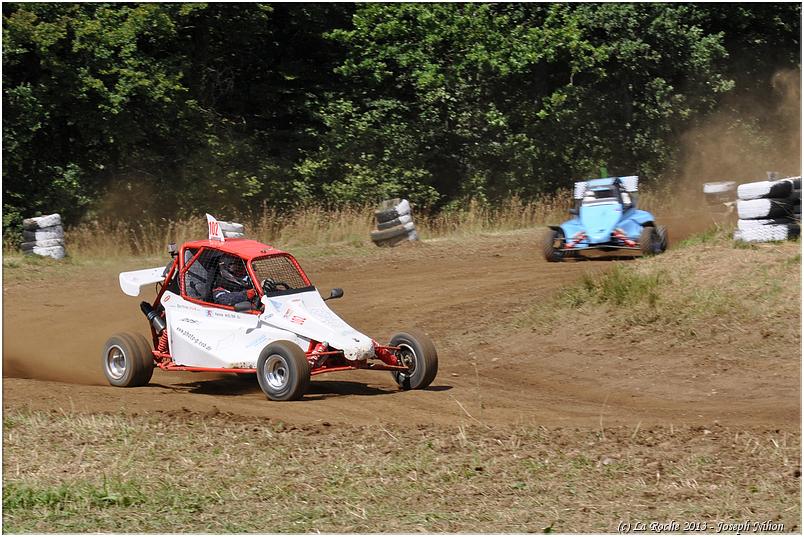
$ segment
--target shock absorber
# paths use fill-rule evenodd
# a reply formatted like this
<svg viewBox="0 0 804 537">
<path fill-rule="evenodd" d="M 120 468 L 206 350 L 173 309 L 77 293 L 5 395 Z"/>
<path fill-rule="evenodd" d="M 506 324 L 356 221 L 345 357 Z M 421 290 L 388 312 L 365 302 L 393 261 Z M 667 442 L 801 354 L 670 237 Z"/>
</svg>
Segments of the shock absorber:
<svg viewBox="0 0 804 537">
<path fill-rule="evenodd" d="M 143 301 L 140 305 L 142 311 L 152 325 L 157 335 L 161 335 L 166 328 L 166 324 L 164 320 L 151 306 L 148 302 Z"/>
</svg>

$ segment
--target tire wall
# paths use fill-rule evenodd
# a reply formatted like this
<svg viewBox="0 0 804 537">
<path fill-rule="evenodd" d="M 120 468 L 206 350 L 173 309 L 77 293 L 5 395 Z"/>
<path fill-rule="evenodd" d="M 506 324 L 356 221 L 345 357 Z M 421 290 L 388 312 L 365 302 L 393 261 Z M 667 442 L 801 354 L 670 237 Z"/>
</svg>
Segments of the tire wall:
<svg viewBox="0 0 804 537">
<path fill-rule="evenodd" d="M 63 229 L 59 213 L 48 215 L 23 220 L 23 242 L 19 245 L 22 252 L 27 255 L 47 256 L 56 259 L 63 259 L 66 255 Z"/>
<path fill-rule="evenodd" d="M 419 240 L 409 201 L 405 199 L 394 199 L 381 202 L 375 213 L 375 229 L 370 232 L 370 237 L 373 243 L 378 246 L 391 247 L 407 242 Z"/>
<path fill-rule="evenodd" d="M 777 179 L 769 172 L 769 180 L 740 184 L 736 190 L 736 207 L 739 219 L 733 239 L 748 242 L 767 242 L 793 239 L 799 236 L 801 220 L 801 176 Z"/>
</svg>

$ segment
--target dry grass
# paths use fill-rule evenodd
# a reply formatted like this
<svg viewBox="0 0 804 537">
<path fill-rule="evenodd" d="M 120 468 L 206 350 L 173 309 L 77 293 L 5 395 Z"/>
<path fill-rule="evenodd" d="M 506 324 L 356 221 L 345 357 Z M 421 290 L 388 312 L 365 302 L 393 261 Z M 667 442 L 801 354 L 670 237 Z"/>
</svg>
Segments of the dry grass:
<svg viewBox="0 0 804 537">
<path fill-rule="evenodd" d="M 713 533 L 717 522 L 773 520 L 796 533 L 800 518 L 800 441 L 798 433 L 761 430 L 733 430 L 723 427 L 619 427 L 592 431 L 526 426 L 510 429 L 378 426 L 293 428 L 280 423 L 222 415 L 166 414 L 136 417 L 10 411 L 4 412 L 3 520 L 4 532 L 395 532 L 615 532 L 620 521 L 703 521 Z"/>
<path fill-rule="evenodd" d="M 333 208 L 310 206 L 284 215 L 266 207 L 257 217 L 233 217 L 245 225 L 248 237 L 284 248 L 372 247 L 368 232 L 374 228 L 374 205 Z M 105 259 L 125 257 L 157 257 L 163 255 L 169 242 L 179 243 L 206 236 L 206 219 L 202 216 L 183 220 L 127 222 L 121 221 L 97 221 L 85 223 L 66 230 L 66 241 L 68 253 L 71 257 L 81 259 Z M 567 209 L 573 204 L 570 191 L 562 191 L 533 201 L 524 201 L 515 197 L 493 207 L 473 202 L 461 207 L 443 211 L 433 215 L 413 211 L 420 238 L 427 239 L 509 231 L 560 222 L 567 219 Z M 667 210 L 665 197 L 646 192 L 641 194 L 640 205 L 648 210 Z M 4 237 L 4 255 L 11 257 L 19 256 L 18 237 L 6 233 Z M 217 214 L 220 219 L 232 219 L 232 215 Z"/>
<path fill-rule="evenodd" d="M 646 335 L 682 342 L 705 338 L 709 345 L 728 345 L 736 333 L 756 335 L 759 353 L 786 352 L 800 345 L 801 247 L 799 242 L 753 245 L 732 241 L 730 229 L 714 228 L 707 232 L 692 236 L 664 254 L 650 259 L 617 262 L 610 270 L 597 274 L 587 274 L 580 283 L 564 289 L 551 301 L 536 306 L 519 319 L 519 325 L 532 326 L 535 330 L 548 334 L 565 327 L 586 326 L 590 335 L 598 334 L 593 327 L 598 326 L 600 332 L 620 332 L 636 338 Z"/>
</svg>

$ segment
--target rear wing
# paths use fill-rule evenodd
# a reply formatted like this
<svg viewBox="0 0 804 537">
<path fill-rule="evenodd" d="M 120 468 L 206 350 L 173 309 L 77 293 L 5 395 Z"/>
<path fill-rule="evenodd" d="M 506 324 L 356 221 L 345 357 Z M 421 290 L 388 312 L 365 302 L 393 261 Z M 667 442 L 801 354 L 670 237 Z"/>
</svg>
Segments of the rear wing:
<svg viewBox="0 0 804 537">
<path fill-rule="evenodd" d="M 612 177 L 576 182 L 574 184 L 574 199 L 579 200 L 583 198 L 586 190 L 590 188 L 610 186 L 614 183 L 615 179 L 619 179 L 625 191 L 631 193 L 638 191 L 638 176 L 624 176 L 622 177 Z"/>
<path fill-rule="evenodd" d="M 157 267 L 153 268 L 145 269 L 135 271 L 123 272 L 119 274 L 119 281 L 122 291 L 127 295 L 135 297 L 139 295 L 141 287 L 163 281 L 165 277 L 165 267 Z"/>
</svg>

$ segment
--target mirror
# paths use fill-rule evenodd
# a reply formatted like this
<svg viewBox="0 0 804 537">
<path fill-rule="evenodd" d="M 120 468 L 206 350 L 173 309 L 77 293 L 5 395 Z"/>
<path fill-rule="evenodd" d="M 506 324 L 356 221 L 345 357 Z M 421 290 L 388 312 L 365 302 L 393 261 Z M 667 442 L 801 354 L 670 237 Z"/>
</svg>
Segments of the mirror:
<svg viewBox="0 0 804 537">
<path fill-rule="evenodd" d="M 579 214 L 579 210 L 576 208 L 572 208 L 567 212 L 572 215 L 577 215 Z"/>
<path fill-rule="evenodd" d="M 324 299 L 325 300 L 334 299 L 342 297 L 344 294 L 343 290 L 340 288 L 333 288 L 331 291 L 330 296 Z"/>
<path fill-rule="evenodd" d="M 238 303 L 237 303 L 232 307 L 234 307 L 234 311 L 239 312 L 247 312 L 252 310 L 253 306 L 251 302 L 249 301 L 243 301 Z"/>
</svg>

